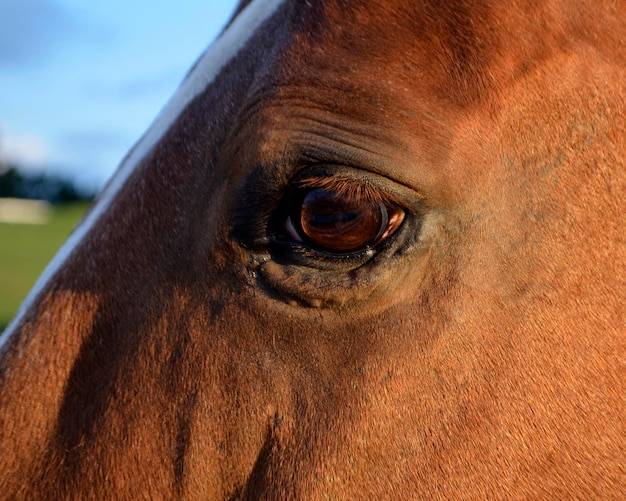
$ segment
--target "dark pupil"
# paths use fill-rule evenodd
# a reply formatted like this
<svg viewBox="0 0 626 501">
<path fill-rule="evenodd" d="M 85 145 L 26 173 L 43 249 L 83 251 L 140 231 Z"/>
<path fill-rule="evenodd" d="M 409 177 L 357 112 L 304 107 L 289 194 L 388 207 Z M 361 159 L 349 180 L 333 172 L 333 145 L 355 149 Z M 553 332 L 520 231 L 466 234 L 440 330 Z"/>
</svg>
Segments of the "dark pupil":
<svg viewBox="0 0 626 501">
<path fill-rule="evenodd" d="M 317 188 L 307 193 L 302 202 L 300 214 L 300 226 L 304 236 L 312 243 L 329 251 L 342 252 L 356 251 L 376 242 L 387 226 L 387 211 L 384 204 L 341 195 L 333 191 Z"/>
</svg>

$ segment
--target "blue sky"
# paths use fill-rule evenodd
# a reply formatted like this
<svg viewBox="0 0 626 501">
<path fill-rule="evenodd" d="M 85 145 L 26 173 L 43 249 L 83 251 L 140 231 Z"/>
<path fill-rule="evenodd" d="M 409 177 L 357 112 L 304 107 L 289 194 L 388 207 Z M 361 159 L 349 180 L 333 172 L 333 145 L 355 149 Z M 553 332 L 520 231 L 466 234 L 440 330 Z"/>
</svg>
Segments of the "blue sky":
<svg viewBox="0 0 626 501">
<path fill-rule="evenodd" d="M 146 129 L 172 94 L 194 61 L 222 29 L 235 7 L 237 0 L 189 0 L 181 1 L 111 0 L 100 2 L 88 0 L 0 0 L 0 157 L 18 162 L 30 171 L 60 173 L 74 179 L 83 187 L 100 187 L 113 172 L 125 154 Z"/>
</svg>

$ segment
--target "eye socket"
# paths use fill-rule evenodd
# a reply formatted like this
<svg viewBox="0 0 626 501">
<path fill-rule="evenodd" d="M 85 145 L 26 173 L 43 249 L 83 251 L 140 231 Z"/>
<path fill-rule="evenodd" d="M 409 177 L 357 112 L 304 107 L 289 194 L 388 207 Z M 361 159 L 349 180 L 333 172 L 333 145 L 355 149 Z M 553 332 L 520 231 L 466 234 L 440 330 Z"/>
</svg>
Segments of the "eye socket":
<svg viewBox="0 0 626 501">
<path fill-rule="evenodd" d="M 317 250 L 333 253 L 350 253 L 373 247 L 381 243 L 395 233 L 405 218 L 405 211 L 391 201 L 385 199 L 385 194 L 368 186 L 361 186 L 353 181 L 331 179 L 305 182 L 299 196 L 295 198 L 285 225 L 285 232 L 296 241 L 304 243 Z M 313 186 L 306 187 L 307 183 Z"/>
</svg>

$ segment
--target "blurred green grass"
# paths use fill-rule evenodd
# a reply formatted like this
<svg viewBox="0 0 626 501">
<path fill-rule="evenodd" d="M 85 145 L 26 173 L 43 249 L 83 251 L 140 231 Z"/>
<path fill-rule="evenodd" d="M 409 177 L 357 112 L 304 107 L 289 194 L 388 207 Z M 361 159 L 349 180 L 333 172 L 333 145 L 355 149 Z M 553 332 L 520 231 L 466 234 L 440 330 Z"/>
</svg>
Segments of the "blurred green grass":
<svg viewBox="0 0 626 501">
<path fill-rule="evenodd" d="M 71 232 L 87 208 L 88 203 L 78 203 L 54 207 L 50 220 L 46 224 L 38 225 L 0 223 L 0 333 L 4 330 L 17 311 L 19 306 L 41 273 Z"/>
</svg>

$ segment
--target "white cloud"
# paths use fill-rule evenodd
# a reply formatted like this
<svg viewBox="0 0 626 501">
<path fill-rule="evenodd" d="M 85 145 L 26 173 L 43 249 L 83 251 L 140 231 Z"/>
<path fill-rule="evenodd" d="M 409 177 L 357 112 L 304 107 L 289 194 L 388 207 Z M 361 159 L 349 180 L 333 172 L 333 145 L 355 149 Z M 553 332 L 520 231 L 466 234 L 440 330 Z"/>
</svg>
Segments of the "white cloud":
<svg viewBox="0 0 626 501">
<path fill-rule="evenodd" d="M 5 163 L 13 163 L 26 170 L 35 171 L 39 171 L 44 170 L 50 156 L 50 149 L 45 140 L 39 136 L 27 133 L 21 134 L 10 134 L 2 133 L 0 136 L 0 159 Z"/>
</svg>

